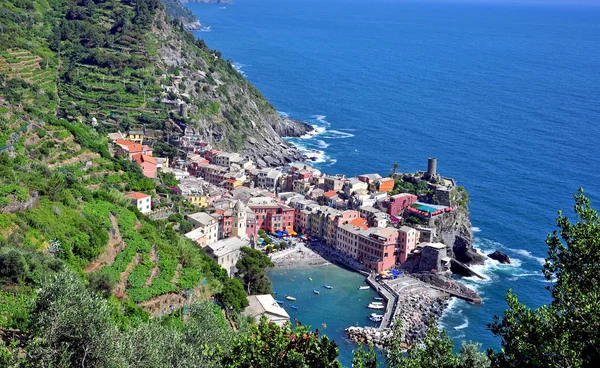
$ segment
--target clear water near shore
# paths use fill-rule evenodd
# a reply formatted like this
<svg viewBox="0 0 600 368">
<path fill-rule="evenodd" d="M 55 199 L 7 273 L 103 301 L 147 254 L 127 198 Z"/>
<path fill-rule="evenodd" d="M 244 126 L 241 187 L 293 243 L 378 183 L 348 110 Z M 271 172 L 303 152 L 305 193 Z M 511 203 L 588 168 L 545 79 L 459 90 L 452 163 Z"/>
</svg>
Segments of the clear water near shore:
<svg viewBox="0 0 600 368">
<path fill-rule="evenodd" d="M 306 0 L 300 1 L 244 0 L 220 10 L 214 5 L 187 4 L 203 23 L 211 25 L 212 33 L 195 33 L 211 47 L 220 50 L 225 58 L 234 60 L 252 82 L 280 112 L 320 127 L 316 134 L 293 140 L 315 156 L 318 165 L 324 172 L 351 175 L 370 172 L 387 173 L 394 162 L 399 162 L 401 171 L 424 170 L 428 157 L 438 157 L 438 172 L 455 178 L 471 195 L 470 211 L 476 237 L 474 244 L 486 253 L 498 249 L 507 253 L 515 263 L 503 266 L 491 261 L 478 268 L 488 280 L 469 279 L 463 280 L 478 291 L 484 300 L 480 307 L 459 301 L 453 302 L 441 322 L 459 346 L 461 340 L 480 341 L 484 347 L 499 348 L 499 342 L 485 326 L 506 308 L 506 289 L 511 288 L 527 306 L 536 307 L 551 300 L 540 267 L 546 254 L 545 237 L 555 226 L 556 210 L 563 209 L 571 217 L 573 204 L 572 194 L 582 185 L 597 207 L 600 200 L 597 161 L 600 156 L 600 27 L 600 7 L 506 4 L 499 2 L 370 0 Z M 340 339 L 342 359 L 347 367 L 353 345 L 344 345 Z M 309 323 L 320 324 L 323 314 Z M 336 340 L 343 338 L 326 329 Z M 351 278 L 359 275 L 343 272 Z"/>
<path fill-rule="evenodd" d="M 337 343 L 341 351 L 340 360 L 344 367 L 351 367 L 351 352 L 358 346 L 346 338 L 345 329 L 351 326 L 378 326 L 375 322 L 370 321 L 367 316 L 374 312 L 366 307 L 377 294 L 373 289 L 359 290 L 359 286 L 366 285 L 365 277 L 357 273 L 332 265 L 309 268 L 276 268 L 268 272 L 268 276 L 272 281 L 276 299 L 284 300 L 283 306 L 290 316 L 292 321 L 296 319 L 303 323 L 321 331 Z M 297 298 L 296 302 L 285 300 L 286 294 Z M 335 287 L 330 290 L 323 287 L 324 283 Z M 320 296 L 313 293 L 315 288 L 320 291 Z M 298 310 L 291 309 L 292 305 L 298 306 Z"/>
</svg>

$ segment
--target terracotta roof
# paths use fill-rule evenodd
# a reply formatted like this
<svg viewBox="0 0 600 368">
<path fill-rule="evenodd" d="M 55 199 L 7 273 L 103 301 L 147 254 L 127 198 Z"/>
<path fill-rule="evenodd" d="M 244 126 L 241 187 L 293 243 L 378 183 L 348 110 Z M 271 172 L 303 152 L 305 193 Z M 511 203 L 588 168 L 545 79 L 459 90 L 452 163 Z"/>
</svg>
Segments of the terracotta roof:
<svg viewBox="0 0 600 368">
<path fill-rule="evenodd" d="M 156 165 L 156 161 L 154 157 L 153 157 L 149 155 L 137 154 L 133 156 L 133 160 L 140 165 L 144 163 L 148 163 Z"/>
<path fill-rule="evenodd" d="M 348 223 L 356 227 L 358 227 L 362 229 L 366 229 L 369 227 L 366 219 L 360 217 L 355 219 L 354 219 Z"/>
<path fill-rule="evenodd" d="M 149 195 L 142 193 L 138 192 L 135 192 L 125 195 L 130 198 L 138 200 L 141 199 L 148 197 L 150 197 Z"/>
<path fill-rule="evenodd" d="M 328 198 L 331 198 L 335 196 L 336 194 L 337 196 L 337 192 L 333 190 L 331 190 L 326 192 L 322 195 Z"/>
</svg>

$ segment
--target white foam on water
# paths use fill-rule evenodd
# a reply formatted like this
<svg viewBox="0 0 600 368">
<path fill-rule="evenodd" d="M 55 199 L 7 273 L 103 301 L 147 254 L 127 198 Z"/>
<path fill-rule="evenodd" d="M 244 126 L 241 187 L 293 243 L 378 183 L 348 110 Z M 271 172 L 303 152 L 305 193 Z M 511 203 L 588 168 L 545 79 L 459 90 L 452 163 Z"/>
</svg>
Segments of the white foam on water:
<svg viewBox="0 0 600 368">
<path fill-rule="evenodd" d="M 313 115 L 312 118 L 323 125 L 327 126 L 325 127 L 330 127 L 331 123 L 326 120 L 325 121 L 326 117 L 325 115 Z"/>
<path fill-rule="evenodd" d="M 471 228 L 473 233 L 477 233 L 481 232 L 481 229 L 478 227 L 473 227 Z"/>
<path fill-rule="evenodd" d="M 349 133 L 340 131 L 338 130 L 327 130 L 327 134 L 323 137 L 329 139 L 341 139 L 350 138 L 354 137 L 354 134 Z"/>
<path fill-rule="evenodd" d="M 326 128 L 321 126 L 316 125 L 312 125 L 313 128 L 315 128 L 311 131 L 299 137 L 301 139 L 311 139 L 326 132 Z"/>
<path fill-rule="evenodd" d="M 281 111 L 277 111 L 277 113 L 278 113 L 280 117 L 285 118 L 289 118 L 289 114 L 286 112 Z"/>
<path fill-rule="evenodd" d="M 468 327 L 469 326 L 469 322 L 468 318 L 465 317 L 464 321 L 463 323 L 459 325 L 454 327 L 455 330 L 460 330 Z"/>
<path fill-rule="evenodd" d="M 544 265 L 545 261 L 544 257 L 539 257 L 535 256 L 530 252 L 526 250 L 522 249 L 518 249 L 510 248 L 507 247 L 506 249 L 530 259 L 535 260 L 541 265 Z"/>
<path fill-rule="evenodd" d="M 329 144 L 322 140 L 319 140 L 316 142 L 318 147 L 321 148 L 325 148 L 329 147 Z"/>
<path fill-rule="evenodd" d="M 247 76 L 244 70 L 242 69 L 247 65 L 237 62 L 233 62 L 232 65 L 236 71 L 240 73 L 242 76 L 247 77 Z"/>
</svg>

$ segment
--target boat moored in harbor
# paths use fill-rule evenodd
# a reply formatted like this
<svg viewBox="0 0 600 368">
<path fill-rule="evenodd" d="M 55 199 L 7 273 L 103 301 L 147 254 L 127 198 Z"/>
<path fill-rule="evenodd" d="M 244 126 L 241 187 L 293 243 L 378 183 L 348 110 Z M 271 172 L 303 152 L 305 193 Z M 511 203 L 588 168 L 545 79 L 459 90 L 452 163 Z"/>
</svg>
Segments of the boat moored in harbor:
<svg viewBox="0 0 600 368">
<path fill-rule="evenodd" d="M 367 307 L 367 308 L 380 310 L 385 308 L 385 306 L 381 303 L 370 303 Z"/>
<path fill-rule="evenodd" d="M 327 289 L 333 289 L 333 286 L 325 284 L 322 286 Z"/>
<path fill-rule="evenodd" d="M 288 296 L 285 297 L 286 299 L 292 301 L 296 301 L 296 298 L 288 295 Z"/>
<path fill-rule="evenodd" d="M 320 292 L 316 289 L 314 289 L 313 292 L 314 294 L 319 295 L 320 295 Z"/>
<path fill-rule="evenodd" d="M 365 290 L 370 289 L 370 286 L 366 285 L 364 286 L 359 286 L 358 289 L 361 290 Z"/>
</svg>

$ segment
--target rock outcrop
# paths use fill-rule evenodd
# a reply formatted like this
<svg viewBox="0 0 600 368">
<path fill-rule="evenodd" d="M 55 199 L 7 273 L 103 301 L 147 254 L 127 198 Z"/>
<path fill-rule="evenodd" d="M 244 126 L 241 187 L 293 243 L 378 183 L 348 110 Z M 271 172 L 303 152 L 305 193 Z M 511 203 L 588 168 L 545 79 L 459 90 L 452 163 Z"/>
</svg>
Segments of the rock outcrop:
<svg viewBox="0 0 600 368">
<path fill-rule="evenodd" d="M 222 59 L 220 52 L 209 49 L 201 40 L 192 44 L 186 36 L 166 23 L 156 23 L 153 33 L 162 45 L 157 49 L 158 63 L 158 70 L 176 71 L 177 77 L 168 76 L 164 82 L 165 95 L 161 102 L 173 106 L 171 112 L 173 121 L 167 133 L 171 135 L 180 135 L 183 129 L 190 127 L 215 148 L 232 152 L 239 152 L 253 159 L 259 167 L 280 166 L 305 159 L 298 149 L 284 140 L 283 137 L 299 137 L 314 129 L 310 125 L 297 121 L 280 117 L 274 108 L 254 86 L 250 83 L 227 61 Z M 181 116 L 180 109 L 181 104 L 185 104 L 185 117 Z"/>
<path fill-rule="evenodd" d="M 512 262 L 511 261 L 508 255 L 507 256 L 504 252 L 497 250 L 495 252 L 488 254 L 488 257 L 497 261 L 502 264 L 509 264 Z"/>
</svg>

